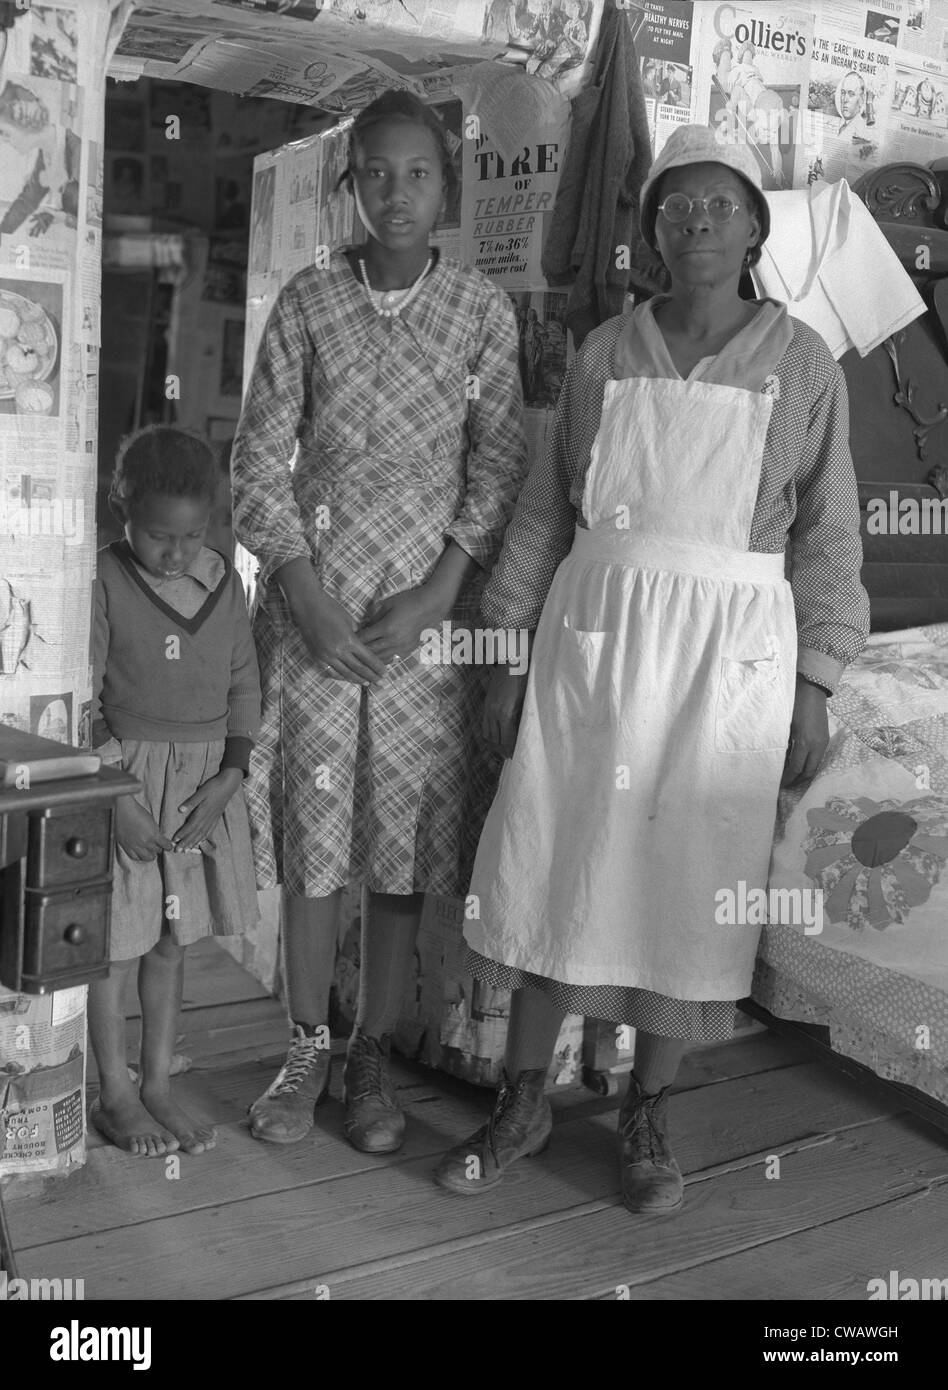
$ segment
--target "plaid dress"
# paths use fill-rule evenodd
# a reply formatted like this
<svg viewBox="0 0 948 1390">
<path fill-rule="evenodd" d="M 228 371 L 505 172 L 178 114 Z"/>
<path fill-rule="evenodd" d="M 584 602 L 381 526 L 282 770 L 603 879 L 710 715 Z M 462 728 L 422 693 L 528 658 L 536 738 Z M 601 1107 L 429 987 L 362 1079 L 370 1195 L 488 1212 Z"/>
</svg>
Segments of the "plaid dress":
<svg viewBox="0 0 948 1390">
<path fill-rule="evenodd" d="M 481 588 L 498 551 L 526 469 L 516 331 L 508 299 L 486 277 L 442 255 L 400 318 L 379 317 L 342 253 L 335 252 L 328 268 L 307 268 L 287 283 L 273 308 L 256 359 L 232 453 L 235 536 L 261 562 L 253 622 L 263 685 L 263 726 L 246 785 L 260 886 L 281 882 L 294 894 L 319 897 L 353 881 L 383 892 L 465 892 L 480 828 L 496 786 L 500 763 L 480 745 L 480 711 L 487 672 L 483 667 L 427 664 L 406 653 L 378 684 L 365 688 L 324 676 L 305 647 L 272 575 L 295 557 L 312 559 L 320 584 L 361 626 L 379 600 L 427 581 L 451 538 L 479 563 L 480 572 L 461 595 L 452 622 L 474 627 Z"/>
</svg>

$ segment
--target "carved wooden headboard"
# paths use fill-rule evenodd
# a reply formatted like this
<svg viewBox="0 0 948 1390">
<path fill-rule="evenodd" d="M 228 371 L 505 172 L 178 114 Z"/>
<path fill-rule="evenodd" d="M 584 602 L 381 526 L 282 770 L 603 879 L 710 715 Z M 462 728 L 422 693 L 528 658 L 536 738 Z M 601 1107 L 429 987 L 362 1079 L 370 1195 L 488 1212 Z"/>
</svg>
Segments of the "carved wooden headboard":
<svg viewBox="0 0 948 1390">
<path fill-rule="evenodd" d="M 871 599 L 873 630 L 886 630 L 948 620 L 948 499 L 948 456 L 948 170 L 895 162 L 865 176 L 854 186 L 925 299 L 929 311 L 865 358 L 850 350 L 841 360 L 850 393 L 851 443 L 859 485 L 865 555 L 863 579 Z M 882 515 L 880 499 L 885 505 L 890 534 L 877 534 Z M 870 277 L 865 292 L 873 293 Z M 903 532 L 892 534 L 893 523 Z"/>
</svg>

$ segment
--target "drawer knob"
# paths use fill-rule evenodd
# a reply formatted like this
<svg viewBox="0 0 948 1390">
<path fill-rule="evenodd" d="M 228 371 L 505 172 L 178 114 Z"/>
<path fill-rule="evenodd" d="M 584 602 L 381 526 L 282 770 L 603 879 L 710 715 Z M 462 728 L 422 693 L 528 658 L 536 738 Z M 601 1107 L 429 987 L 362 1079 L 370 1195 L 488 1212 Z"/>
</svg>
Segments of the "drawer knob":
<svg viewBox="0 0 948 1390">
<path fill-rule="evenodd" d="M 74 858 L 79 859 L 83 858 L 88 854 L 89 848 L 88 842 L 80 837 L 76 836 L 66 841 L 65 848 L 67 854 Z"/>
<path fill-rule="evenodd" d="M 65 929 L 64 938 L 69 944 L 79 946 L 85 941 L 85 931 L 82 925 L 77 923 L 72 923 Z"/>
</svg>

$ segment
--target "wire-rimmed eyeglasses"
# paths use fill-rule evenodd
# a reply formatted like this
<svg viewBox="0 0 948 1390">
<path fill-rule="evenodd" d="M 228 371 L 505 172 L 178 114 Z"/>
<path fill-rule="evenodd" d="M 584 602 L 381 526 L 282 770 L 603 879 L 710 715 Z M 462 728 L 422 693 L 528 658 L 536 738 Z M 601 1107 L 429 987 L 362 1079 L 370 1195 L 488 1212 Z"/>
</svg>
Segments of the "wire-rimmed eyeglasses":
<svg viewBox="0 0 948 1390">
<path fill-rule="evenodd" d="M 730 220 L 741 206 L 726 195 L 720 194 L 705 198 L 691 198 L 682 193 L 675 193 L 667 196 L 657 209 L 670 224 L 681 224 L 689 218 L 694 208 L 699 207 L 705 211 L 712 222 L 722 224 Z"/>
</svg>

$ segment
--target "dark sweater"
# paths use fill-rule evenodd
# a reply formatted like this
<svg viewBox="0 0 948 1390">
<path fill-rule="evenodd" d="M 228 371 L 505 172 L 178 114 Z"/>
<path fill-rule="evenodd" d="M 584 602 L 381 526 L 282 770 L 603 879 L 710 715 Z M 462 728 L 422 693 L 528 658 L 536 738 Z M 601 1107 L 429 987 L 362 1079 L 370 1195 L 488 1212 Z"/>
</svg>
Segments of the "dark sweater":
<svg viewBox="0 0 948 1390">
<path fill-rule="evenodd" d="M 628 14 L 624 9 L 610 8 L 604 13 L 592 83 L 572 100 L 569 142 L 548 233 L 543 247 L 541 267 L 550 285 L 571 284 L 566 317 L 577 351 L 588 331 L 623 311 L 624 297 L 631 282 L 651 293 L 659 286 L 651 274 L 656 259 L 641 239 L 637 226 L 639 191 L 652 161 L 645 102 Z M 630 269 L 616 259 L 619 245 L 630 248 Z"/>
<path fill-rule="evenodd" d="M 222 766 L 247 766 L 249 742 L 259 731 L 261 698 L 258 667 L 242 585 L 230 562 L 225 560 L 224 575 L 195 616 L 188 619 L 167 604 L 143 580 L 124 539 L 98 551 L 93 639 L 94 699 L 93 747 L 110 737 L 171 742 L 207 742 L 228 739 Z"/>
</svg>

